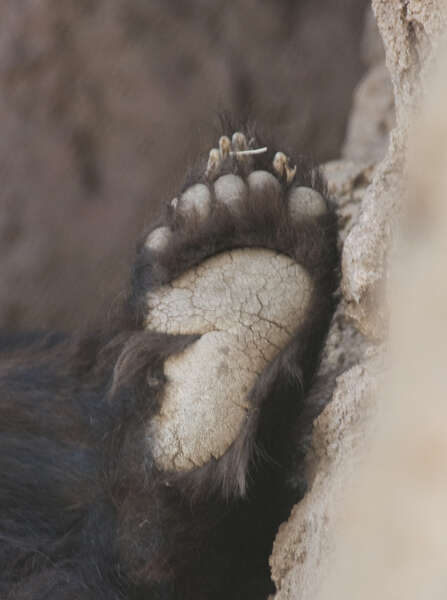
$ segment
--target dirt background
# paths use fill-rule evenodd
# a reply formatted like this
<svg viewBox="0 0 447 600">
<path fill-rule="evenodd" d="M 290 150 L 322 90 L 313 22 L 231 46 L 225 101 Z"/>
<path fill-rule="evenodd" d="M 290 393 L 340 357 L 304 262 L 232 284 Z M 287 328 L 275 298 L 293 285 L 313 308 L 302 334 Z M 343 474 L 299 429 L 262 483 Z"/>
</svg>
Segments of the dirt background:
<svg viewBox="0 0 447 600">
<path fill-rule="evenodd" d="M 364 70 L 361 44 L 367 0 L 194 0 L 65 0 L 3 0 L 0 13 L 0 330 L 48 329 L 70 330 L 87 324 L 115 302 L 124 286 L 138 233 L 164 202 L 174 195 L 186 169 L 200 152 L 214 144 L 219 110 L 250 116 L 289 146 L 323 161 L 339 157 L 354 89 Z"/>
</svg>

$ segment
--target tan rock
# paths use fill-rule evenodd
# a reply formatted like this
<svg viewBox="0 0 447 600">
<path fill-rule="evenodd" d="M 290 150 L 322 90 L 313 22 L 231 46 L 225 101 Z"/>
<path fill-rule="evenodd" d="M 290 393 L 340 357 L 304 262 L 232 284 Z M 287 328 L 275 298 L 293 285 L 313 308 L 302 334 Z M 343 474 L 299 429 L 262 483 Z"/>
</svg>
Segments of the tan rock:
<svg viewBox="0 0 447 600">
<path fill-rule="evenodd" d="M 371 182 L 374 172 L 374 167 L 366 163 L 357 162 L 346 160 L 336 160 L 322 165 L 322 172 L 327 182 L 329 194 L 335 200 L 339 219 L 340 233 L 339 231 L 340 242 L 344 242 L 346 237 L 356 222 L 361 208 L 361 202 L 366 189 Z"/>
<path fill-rule="evenodd" d="M 372 339 L 385 339 L 390 304 L 394 369 L 385 395 L 375 395 L 384 368 L 382 351 L 366 350 L 367 359 L 359 355 L 360 363 L 338 377 L 334 398 L 316 422 L 309 467 L 313 476 L 308 496 L 295 507 L 288 522 L 279 531 L 271 559 L 272 572 L 279 600 L 303 599 L 442 598 L 446 589 L 444 516 L 447 493 L 445 482 L 446 431 L 445 396 L 446 319 L 447 289 L 444 283 L 447 251 L 446 169 L 447 159 L 447 58 L 441 69 L 440 81 L 416 136 L 408 164 L 409 133 L 420 112 L 439 53 L 447 22 L 447 6 L 443 2 L 412 0 L 374 0 L 373 5 L 384 42 L 396 103 L 396 124 L 385 159 L 372 171 L 372 184 L 361 189 L 360 214 L 351 218 L 343 251 L 342 314 L 352 318 L 357 328 Z M 340 161 L 324 166 L 333 192 L 343 190 L 338 213 L 353 194 L 357 164 Z M 391 244 L 396 245 L 398 226 L 405 223 L 407 245 L 398 244 L 404 261 L 390 273 L 388 266 Z M 330 337 L 323 370 L 336 349 Z M 383 283 L 391 276 L 392 286 L 387 291 Z"/>
<path fill-rule="evenodd" d="M 366 192 L 358 222 L 347 238 L 343 253 L 343 292 L 348 304 L 348 312 L 363 332 L 375 338 L 383 338 L 386 328 L 386 311 L 383 306 L 383 287 L 386 276 L 386 265 L 387 255 L 397 213 L 401 205 L 402 191 L 402 174 L 407 146 L 409 125 L 414 121 L 424 93 L 424 86 L 431 70 L 447 20 L 445 8 L 442 2 L 414 0 L 403 3 L 398 0 L 374 0 L 373 6 L 386 50 L 387 65 L 390 73 L 394 91 L 396 110 L 396 126 L 392 133 L 387 156 L 378 167 L 372 184 Z"/>
<path fill-rule="evenodd" d="M 375 163 L 383 159 L 388 148 L 390 133 L 395 123 L 393 91 L 389 73 L 384 63 L 375 66 L 366 74 L 359 84 L 355 92 L 353 110 L 348 124 L 346 140 L 342 152 L 345 158 L 353 160 Z"/>
<path fill-rule="evenodd" d="M 357 366 L 345 373 L 338 381 L 333 400 L 316 421 L 309 467 L 314 473 L 314 478 L 305 499 L 295 507 L 287 524 L 281 527 L 277 536 L 271 560 L 272 577 L 277 586 L 276 600 L 298 598 L 302 600 L 313 600 L 329 567 L 334 550 L 333 527 L 345 487 L 350 480 L 355 465 L 363 452 L 365 436 L 369 434 L 369 418 L 375 409 L 372 390 L 373 380 L 365 368 Z"/>
<path fill-rule="evenodd" d="M 335 598 L 372 600 L 378 598 L 443 599 L 447 585 L 447 573 L 445 567 L 447 528 L 445 513 L 447 498 L 446 460 L 447 452 L 447 424 L 445 364 L 447 353 L 447 321 L 445 317 L 447 302 L 447 287 L 445 280 L 447 249 L 447 101 L 447 54 L 440 66 L 437 83 L 432 87 L 422 117 L 411 139 L 408 169 L 410 195 L 405 214 L 401 252 L 395 262 L 392 283 L 390 359 L 391 365 L 387 386 L 380 395 L 379 425 L 369 455 L 356 475 L 354 484 L 346 492 L 336 537 L 337 548 L 331 574 L 317 598 L 324 600 Z"/>
<path fill-rule="evenodd" d="M 372 9 L 367 11 L 362 43 L 362 52 L 364 60 L 369 69 L 360 81 L 354 93 L 353 104 L 347 127 L 346 137 L 342 151 L 344 157 L 351 160 L 377 163 L 378 161 L 383 159 L 388 148 L 390 132 L 395 124 L 394 98 L 390 75 L 385 65 L 385 54 L 383 44 Z"/>
</svg>

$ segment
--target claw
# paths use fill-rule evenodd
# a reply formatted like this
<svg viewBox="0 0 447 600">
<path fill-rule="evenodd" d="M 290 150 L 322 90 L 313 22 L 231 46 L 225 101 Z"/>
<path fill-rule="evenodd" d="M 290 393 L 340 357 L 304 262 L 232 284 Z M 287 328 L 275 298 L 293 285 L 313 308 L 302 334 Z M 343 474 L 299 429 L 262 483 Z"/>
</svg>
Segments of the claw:
<svg viewBox="0 0 447 600">
<path fill-rule="evenodd" d="M 287 181 L 287 183 L 291 183 L 294 179 L 296 174 L 297 169 L 296 165 L 295 165 L 292 170 L 288 165 L 286 165 Z"/>
<path fill-rule="evenodd" d="M 277 152 L 274 157 L 273 162 L 273 167 L 276 173 L 281 177 L 283 176 L 285 168 L 285 166 L 287 162 L 287 158 L 284 153 L 280 152 Z"/>
<path fill-rule="evenodd" d="M 230 139 L 226 136 L 221 136 L 219 140 L 219 148 L 220 154 L 223 159 L 227 158 L 230 154 L 231 148 L 231 144 Z"/>
<path fill-rule="evenodd" d="M 286 176 L 287 183 L 291 183 L 295 176 L 297 170 L 296 166 L 292 168 L 289 165 L 289 160 L 287 156 L 281 152 L 277 152 L 274 157 L 273 162 L 273 167 L 276 173 L 281 177 Z"/>
<path fill-rule="evenodd" d="M 244 168 L 251 168 L 253 164 L 253 160 L 251 155 L 259 152 L 249 148 L 246 137 L 243 133 L 239 132 L 235 132 L 232 137 L 232 144 L 233 150 L 231 155 L 234 156 L 239 164 L 244 166 Z"/>
<path fill-rule="evenodd" d="M 210 151 L 209 155 L 206 171 L 205 173 L 206 177 L 210 178 L 214 176 L 218 173 L 221 161 L 221 155 L 219 149 L 214 148 Z"/>
<path fill-rule="evenodd" d="M 235 132 L 232 137 L 232 143 L 233 149 L 235 152 L 244 151 L 248 149 L 248 146 L 246 138 L 244 134 L 240 132 Z"/>
<path fill-rule="evenodd" d="M 210 151 L 207 165 L 205 175 L 208 179 L 212 179 L 218 176 L 223 161 L 228 157 L 234 157 L 238 163 L 246 168 L 252 166 L 252 155 L 261 154 L 267 152 L 267 147 L 257 148 L 251 148 L 253 139 L 248 146 L 246 136 L 240 132 L 235 132 L 232 137 L 231 142 L 228 136 L 221 136 L 218 144 L 220 148 L 215 148 Z M 292 180 L 294 174 L 293 171 Z"/>
</svg>

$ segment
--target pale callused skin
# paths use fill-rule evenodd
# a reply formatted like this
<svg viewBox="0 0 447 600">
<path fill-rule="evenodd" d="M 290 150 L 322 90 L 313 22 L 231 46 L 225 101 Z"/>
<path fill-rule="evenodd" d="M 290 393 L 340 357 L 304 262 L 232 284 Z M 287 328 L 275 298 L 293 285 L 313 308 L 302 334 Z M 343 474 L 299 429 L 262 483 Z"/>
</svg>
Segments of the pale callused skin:
<svg viewBox="0 0 447 600">
<path fill-rule="evenodd" d="M 187 470 L 203 465 L 212 458 L 220 458 L 237 436 L 250 408 L 248 394 L 258 376 L 267 365 L 286 345 L 304 318 L 312 291 L 312 283 L 305 270 L 286 256 L 264 249 L 238 249 L 212 257 L 171 283 L 148 295 L 149 314 L 146 325 L 150 329 L 172 334 L 202 334 L 201 338 L 180 354 L 170 357 L 165 363 L 166 384 L 160 413 L 152 420 L 150 428 L 154 457 L 158 466 L 166 470 Z"/>
<path fill-rule="evenodd" d="M 148 433 L 156 466 L 164 471 L 188 471 L 204 465 L 213 458 L 218 459 L 227 451 L 238 435 L 250 411 L 250 391 L 261 372 L 284 349 L 306 317 L 313 289 L 312 280 L 304 268 L 285 255 L 264 248 L 241 248 L 221 253 L 206 260 L 163 287 L 148 293 L 146 327 L 151 330 L 172 334 L 200 334 L 200 338 L 181 353 L 169 357 L 163 366 L 166 379 L 160 411 L 151 421 Z M 219 161 L 234 149 L 246 151 L 247 145 L 238 132 L 232 139 L 221 138 L 218 149 L 211 150 L 206 174 L 214 188 L 215 201 L 224 204 L 237 215 L 238 209 L 252 191 L 265 193 L 272 202 L 278 199 L 282 188 L 274 175 L 266 171 L 253 171 L 245 180 L 234 174 L 219 175 Z M 326 203 L 317 191 L 291 185 L 288 195 L 290 218 L 297 221 L 325 213 Z M 172 206 L 185 217 L 206 218 L 211 208 L 211 195 L 204 183 L 189 187 Z M 146 244 L 151 251 L 161 251 L 172 232 L 164 227 L 149 234 Z M 281 153 L 276 153 L 272 169 L 292 183 L 296 170 L 289 167 L 287 157 Z M 243 152 L 239 160 L 247 162 L 252 158 Z"/>
</svg>

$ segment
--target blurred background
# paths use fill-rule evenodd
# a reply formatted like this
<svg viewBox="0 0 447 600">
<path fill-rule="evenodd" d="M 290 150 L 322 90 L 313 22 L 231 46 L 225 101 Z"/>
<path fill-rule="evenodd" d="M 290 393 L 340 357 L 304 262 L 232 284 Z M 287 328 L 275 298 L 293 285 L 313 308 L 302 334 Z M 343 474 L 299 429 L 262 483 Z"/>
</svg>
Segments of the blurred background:
<svg viewBox="0 0 447 600">
<path fill-rule="evenodd" d="M 369 0 L 82 0 L 2 0 L 0 12 L 0 330 L 53 329 L 67 331 L 86 324 L 117 298 L 126 281 L 137 237 L 163 201 L 175 195 L 184 173 L 197 155 L 214 145 L 218 111 L 247 114 L 286 145 L 322 161 L 338 157 L 343 143 L 353 91 L 365 68 L 361 43 Z"/>
</svg>

